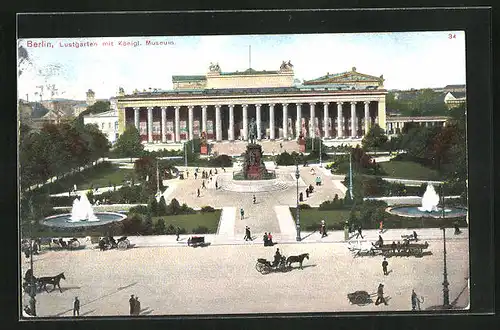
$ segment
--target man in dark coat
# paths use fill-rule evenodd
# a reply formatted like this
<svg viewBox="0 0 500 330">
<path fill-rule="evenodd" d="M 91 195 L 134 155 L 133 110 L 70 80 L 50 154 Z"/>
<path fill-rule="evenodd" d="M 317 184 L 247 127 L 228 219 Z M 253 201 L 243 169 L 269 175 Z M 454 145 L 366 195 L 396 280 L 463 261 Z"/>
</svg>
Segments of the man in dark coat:
<svg viewBox="0 0 500 330">
<path fill-rule="evenodd" d="M 80 301 L 79 301 L 78 297 L 75 297 L 74 304 L 73 312 L 73 316 L 79 316 L 80 305 Z"/>
<path fill-rule="evenodd" d="M 268 246 L 268 237 L 267 232 L 265 232 L 263 237 L 264 245 L 264 246 Z"/>
<path fill-rule="evenodd" d="M 139 300 L 139 297 L 136 297 L 135 300 L 135 308 L 134 308 L 135 310 L 134 314 L 136 315 L 140 315 L 141 308 L 141 304 Z"/>
<path fill-rule="evenodd" d="M 361 225 L 359 225 L 357 231 L 358 231 L 356 237 L 357 239 L 360 235 L 362 239 L 364 238 L 362 234 L 362 229 Z"/>
<path fill-rule="evenodd" d="M 384 294 L 383 289 L 384 285 L 380 283 L 377 292 L 377 301 L 376 299 L 375 305 L 379 305 L 381 303 L 385 303 L 383 304 L 388 305 L 384 297 Z"/>
<path fill-rule="evenodd" d="M 387 266 L 388 268 L 388 263 L 385 257 L 384 258 L 384 259 L 382 263 L 382 266 L 384 275 L 388 275 Z"/>
<path fill-rule="evenodd" d="M 131 295 L 131 298 L 129 299 L 130 309 L 130 315 L 134 315 L 135 311 L 135 305 L 136 301 L 134 295 Z"/>
</svg>

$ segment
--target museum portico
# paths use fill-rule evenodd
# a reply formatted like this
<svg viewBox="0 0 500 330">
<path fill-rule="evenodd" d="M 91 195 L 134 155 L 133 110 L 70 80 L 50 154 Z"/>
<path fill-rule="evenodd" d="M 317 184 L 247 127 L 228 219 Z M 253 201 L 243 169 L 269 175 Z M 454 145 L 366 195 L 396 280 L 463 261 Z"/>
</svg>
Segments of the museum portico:
<svg viewBox="0 0 500 330">
<path fill-rule="evenodd" d="M 256 71 L 251 69 L 241 72 L 221 72 L 219 65 L 212 64 L 206 76 L 172 76 L 174 89 L 169 91 L 135 92 L 127 96 L 121 88 L 117 100 L 120 133 L 129 125 L 134 125 L 139 131 L 143 141 L 149 143 L 175 143 L 200 137 L 202 132 L 206 132 L 208 139 L 218 141 L 246 140 L 248 136 L 248 125 L 251 119 L 255 119 L 260 139 L 295 139 L 301 134 L 307 137 L 321 137 L 326 139 L 361 138 L 375 122 L 385 129 L 386 125 L 385 104 L 386 91 L 383 87 L 383 76 L 376 77 L 358 73 L 354 67 L 351 71 L 335 74 L 329 74 L 313 80 L 305 81 L 299 85 L 294 85 L 293 64 L 283 62 L 279 71 Z"/>
</svg>

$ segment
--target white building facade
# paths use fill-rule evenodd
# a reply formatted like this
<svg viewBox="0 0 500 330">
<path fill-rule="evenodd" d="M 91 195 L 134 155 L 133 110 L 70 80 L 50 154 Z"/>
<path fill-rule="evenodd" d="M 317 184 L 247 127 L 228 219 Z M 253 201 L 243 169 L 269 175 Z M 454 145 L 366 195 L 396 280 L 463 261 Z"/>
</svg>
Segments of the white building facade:
<svg viewBox="0 0 500 330">
<path fill-rule="evenodd" d="M 91 114 L 84 116 L 84 124 L 95 124 L 103 133 L 112 144 L 116 141 L 119 135 L 118 124 L 118 112 L 115 110 L 111 110 L 106 112 L 95 114 Z"/>
</svg>

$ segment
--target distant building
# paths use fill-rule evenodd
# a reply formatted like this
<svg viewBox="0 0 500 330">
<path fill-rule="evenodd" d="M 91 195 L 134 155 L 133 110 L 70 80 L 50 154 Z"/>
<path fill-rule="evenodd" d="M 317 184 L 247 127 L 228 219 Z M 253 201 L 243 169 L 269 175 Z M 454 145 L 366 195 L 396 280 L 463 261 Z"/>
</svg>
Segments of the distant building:
<svg viewBox="0 0 500 330">
<path fill-rule="evenodd" d="M 119 135 L 118 124 L 118 110 L 109 110 L 111 111 L 101 112 L 103 113 L 85 115 L 83 118 L 84 120 L 84 124 L 95 124 L 106 136 L 108 140 L 112 143 L 116 141 Z"/>
<path fill-rule="evenodd" d="M 89 89 L 86 94 L 86 102 L 88 106 L 90 106 L 94 104 L 96 102 L 95 97 L 95 92 L 93 90 Z"/>
<path fill-rule="evenodd" d="M 401 134 L 403 129 L 404 125 L 410 123 L 415 123 L 421 126 L 430 127 L 445 127 L 448 117 L 444 116 L 432 116 L 414 117 L 392 116 L 387 116 L 386 122 L 387 126 L 386 134 L 389 136 Z"/>
<path fill-rule="evenodd" d="M 449 108 L 455 107 L 461 104 L 467 103 L 466 102 L 466 93 L 465 91 L 461 92 L 450 92 L 452 91 L 448 92 L 444 98 L 444 101 L 448 107 Z"/>
</svg>

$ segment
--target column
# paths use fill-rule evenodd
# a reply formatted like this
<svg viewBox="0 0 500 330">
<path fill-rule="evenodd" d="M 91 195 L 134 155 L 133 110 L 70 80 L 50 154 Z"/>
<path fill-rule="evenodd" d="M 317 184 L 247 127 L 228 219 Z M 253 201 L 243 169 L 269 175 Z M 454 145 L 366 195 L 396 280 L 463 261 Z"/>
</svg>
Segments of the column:
<svg viewBox="0 0 500 330">
<path fill-rule="evenodd" d="M 337 125 L 337 133 L 338 137 L 342 137 L 343 135 L 343 121 L 342 106 L 343 102 L 337 102 L 337 118 L 338 116 Z"/>
<path fill-rule="evenodd" d="M 161 127 L 162 143 L 166 143 L 166 107 L 162 106 L 164 107 L 161 107 Z"/>
<path fill-rule="evenodd" d="M 204 105 L 202 107 L 202 132 L 205 132 L 206 134 L 207 127 L 206 129 L 207 123 L 207 107 L 208 106 Z"/>
<path fill-rule="evenodd" d="M 287 108 L 288 104 L 284 103 L 283 105 L 282 103 L 283 111 L 283 123 L 282 127 L 283 131 L 283 137 L 285 140 L 288 139 L 288 117 Z"/>
<path fill-rule="evenodd" d="M 301 133 L 301 104 L 299 103 L 296 104 L 297 108 L 297 112 L 296 127 L 296 138 L 300 138 L 299 137 Z"/>
<path fill-rule="evenodd" d="M 221 117 L 221 105 L 215 105 L 216 113 L 216 141 L 220 141 L 222 140 L 222 136 Z"/>
<path fill-rule="evenodd" d="M 193 127 L 193 112 L 194 106 L 188 106 L 188 114 L 189 136 L 189 140 L 193 140 L 194 136 Z"/>
<path fill-rule="evenodd" d="M 148 107 L 147 110 L 148 110 L 147 114 L 148 120 L 148 139 L 148 143 L 152 143 L 153 141 L 153 136 L 152 132 L 153 126 L 153 112 L 152 114 L 153 107 Z"/>
<path fill-rule="evenodd" d="M 274 111 L 274 105 L 276 104 L 269 104 L 269 110 L 270 122 L 269 127 L 270 125 L 270 140 L 274 140 L 275 138 L 275 132 Z"/>
<path fill-rule="evenodd" d="M 356 102 L 351 102 L 351 137 L 357 136 L 356 135 Z"/>
<path fill-rule="evenodd" d="M 309 136 L 314 139 L 315 137 L 315 103 L 310 103 L 310 123 L 309 127 L 311 131 L 309 132 Z"/>
<path fill-rule="evenodd" d="M 364 135 L 366 135 L 367 134 L 370 127 L 370 121 L 369 110 L 369 106 L 370 102 L 369 101 L 365 101 L 364 104 L 364 116 L 365 122 L 364 127 L 365 125 L 365 131 Z"/>
<path fill-rule="evenodd" d="M 180 106 L 175 106 L 175 140 L 176 142 L 180 142 L 180 117 L 179 113 L 180 109 Z"/>
<path fill-rule="evenodd" d="M 248 106 L 247 104 L 243 104 L 242 107 L 243 126 L 243 139 L 245 142 L 248 138 Z"/>
<path fill-rule="evenodd" d="M 261 124 L 261 104 L 257 104 L 255 105 L 256 109 L 256 120 L 257 136 L 257 140 L 261 140 L 262 133 Z"/>
<path fill-rule="evenodd" d="M 324 117 L 323 121 L 324 133 L 324 138 L 328 138 L 330 137 L 328 125 L 328 118 L 329 120 L 328 112 L 328 108 L 329 102 L 324 102 Z"/>
<path fill-rule="evenodd" d="M 139 118 L 139 114 L 140 108 L 138 107 L 134 107 L 134 123 L 137 130 L 140 130 L 139 124 L 140 126 Z"/>
<path fill-rule="evenodd" d="M 381 97 L 378 102 L 378 106 L 377 121 L 376 121 L 379 126 L 384 130 L 386 130 L 386 114 L 385 97 Z"/>
<path fill-rule="evenodd" d="M 228 136 L 230 141 L 234 141 L 234 105 L 229 105 L 229 132 Z"/>
</svg>

